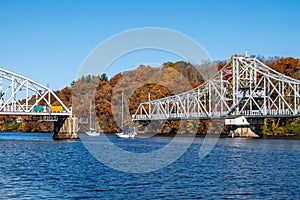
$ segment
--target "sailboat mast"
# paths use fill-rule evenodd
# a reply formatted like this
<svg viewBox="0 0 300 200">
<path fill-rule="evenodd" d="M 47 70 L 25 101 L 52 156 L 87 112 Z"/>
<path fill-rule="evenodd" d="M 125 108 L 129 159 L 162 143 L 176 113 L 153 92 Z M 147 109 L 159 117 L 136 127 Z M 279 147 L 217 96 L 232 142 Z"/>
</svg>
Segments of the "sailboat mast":
<svg viewBox="0 0 300 200">
<path fill-rule="evenodd" d="M 90 109 L 89 116 L 90 120 L 89 118 L 90 124 L 89 125 L 91 131 L 91 123 L 92 125 L 91 117 L 92 119 L 91 112 L 92 106 L 92 102 L 90 100 Z"/>
<path fill-rule="evenodd" d="M 124 124 L 123 123 L 123 99 L 124 101 L 123 97 L 124 99 L 123 95 L 123 91 L 122 90 L 121 101 L 122 101 L 121 104 L 121 121 L 122 119 L 121 124 L 122 129 L 123 127 Z"/>
</svg>

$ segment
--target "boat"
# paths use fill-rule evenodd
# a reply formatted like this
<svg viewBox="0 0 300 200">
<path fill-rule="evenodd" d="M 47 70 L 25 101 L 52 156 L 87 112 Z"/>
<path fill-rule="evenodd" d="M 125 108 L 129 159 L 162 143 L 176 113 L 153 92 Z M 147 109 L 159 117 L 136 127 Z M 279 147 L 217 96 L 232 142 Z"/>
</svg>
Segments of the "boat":
<svg viewBox="0 0 300 200">
<path fill-rule="evenodd" d="M 134 137 L 138 134 L 136 134 L 135 127 L 134 127 L 133 131 L 128 129 L 125 129 L 124 126 L 124 121 L 123 117 L 124 119 L 123 112 L 123 91 L 122 93 L 122 109 L 121 113 L 122 113 L 121 117 L 121 121 L 122 125 L 121 126 L 122 132 L 120 133 L 116 133 L 117 137 L 122 138 L 136 138 Z"/>
<path fill-rule="evenodd" d="M 100 136 L 100 132 L 95 129 L 91 127 L 92 123 L 91 108 L 92 110 L 92 104 L 90 101 L 90 105 L 89 118 L 89 130 L 84 132 L 86 133 L 86 134 L 90 136 Z"/>
<path fill-rule="evenodd" d="M 116 133 L 116 135 L 120 138 L 134 138 L 135 136 L 136 135 L 132 135 L 126 134 L 122 132 L 120 133 Z"/>
<path fill-rule="evenodd" d="M 116 133 L 116 135 L 120 138 L 130 138 L 130 135 L 128 134 L 126 134 L 122 132 L 120 133 Z"/>
<path fill-rule="evenodd" d="M 135 127 L 133 131 L 129 130 L 122 129 L 124 130 L 120 133 L 116 133 L 116 135 L 120 138 L 135 138 L 136 134 Z"/>
<path fill-rule="evenodd" d="M 85 131 L 86 134 L 90 136 L 100 136 L 100 132 L 96 131 L 94 128 L 90 128 L 90 130 L 89 131 Z"/>
</svg>

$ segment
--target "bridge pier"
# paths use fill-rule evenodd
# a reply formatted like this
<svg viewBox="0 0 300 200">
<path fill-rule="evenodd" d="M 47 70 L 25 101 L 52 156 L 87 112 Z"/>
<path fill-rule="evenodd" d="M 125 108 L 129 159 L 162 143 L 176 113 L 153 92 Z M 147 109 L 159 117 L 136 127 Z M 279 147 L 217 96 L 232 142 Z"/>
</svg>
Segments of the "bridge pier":
<svg viewBox="0 0 300 200">
<path fill-rule="evenodd" d="M 261 131 L 261 120 L 263 125 L 263 119 L 258 119 L 260 118 L 254 119 L 247 119 L 243 116 L 232 116 L 225 119 L 225 125 L 230 127 L 230 129 L 229 136 L 234 137 L 260 137 L 262 136 Z"/>
<path fill-rule="evenodd" d="M 66 118 L 58 118 L 58 120 L 54 122 L 54 129 L 52 138 L 55 140 L 74 139 L 78 139 L 78 133 L 77 135 L 78 127 L 78 119 L 75 117 L 70 117 Z"/>
<path fill-rule="evenodd" d="M 229 136 L 232 137 L 256 137 L 254 138 L 260 137 L 257 133 L 253 132 L 250 127 L 244 126 L 232 126 L 231 125 L 230 130 Z"/>
</svg>

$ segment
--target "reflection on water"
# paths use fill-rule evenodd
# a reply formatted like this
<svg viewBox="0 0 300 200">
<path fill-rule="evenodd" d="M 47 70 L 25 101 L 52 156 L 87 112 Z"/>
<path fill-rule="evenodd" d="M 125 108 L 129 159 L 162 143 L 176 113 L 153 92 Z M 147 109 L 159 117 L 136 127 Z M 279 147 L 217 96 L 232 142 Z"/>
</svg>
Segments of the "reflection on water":
<svg viewBox="0 0 300 200">
<path fill-rule="evenodd" d="M 68 199 L 79 198 L 130 199 L 134 198 L 147 199 L 160 199 L 164 198 L 187 199 L 195 198 L 218 199 L 222 198 L 243 199 L 300 199 L 299 187 L 300 163 L 299 155 L 300 151 L 300 140 L 275 140 L 230 138 L 220 139 L 215 147 L 207 157 L 201 160 L 199 158 L 199 152 L 203 139 L 197 138 L 188 150 L 174 163 L 160 170 L 148 173 L 138 174 L 123 173 L 110 168 L 97 161 L 93 156 L 89 154 L 80 140 L 72 142 L 68 141 L 58 142 L 51 139 L 52 134 L 24 133 L 0 133 L 0 167 L 1 171 L 0 182 L 0 199 L 33 199 L 48 198 Z M 154 151 L 169 143 L 170 139 L 166 137 L 138 138 L 131 140 L 119 139 L 112 135 L 108 138 L 120 147 L 129 151 L 142 152 Z"/>
</svg>

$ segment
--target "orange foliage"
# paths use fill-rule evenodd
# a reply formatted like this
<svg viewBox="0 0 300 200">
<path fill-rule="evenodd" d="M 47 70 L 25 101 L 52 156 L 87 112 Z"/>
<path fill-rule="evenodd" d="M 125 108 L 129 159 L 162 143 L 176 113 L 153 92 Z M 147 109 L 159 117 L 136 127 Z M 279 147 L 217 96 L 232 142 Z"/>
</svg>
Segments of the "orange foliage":
<svg viewBox="0 0 300 200">
<path fill-rule="evenodd" d="M 290 57 L 286 58 L 273 58 L 266 62 L 266 65 L 277 71 L 279 71 L 278 72 L 291 77 L 299 79 L 300 77 L 299 70 L 300 72 L 300 59 L 297 59 Z"/>
</svg>

